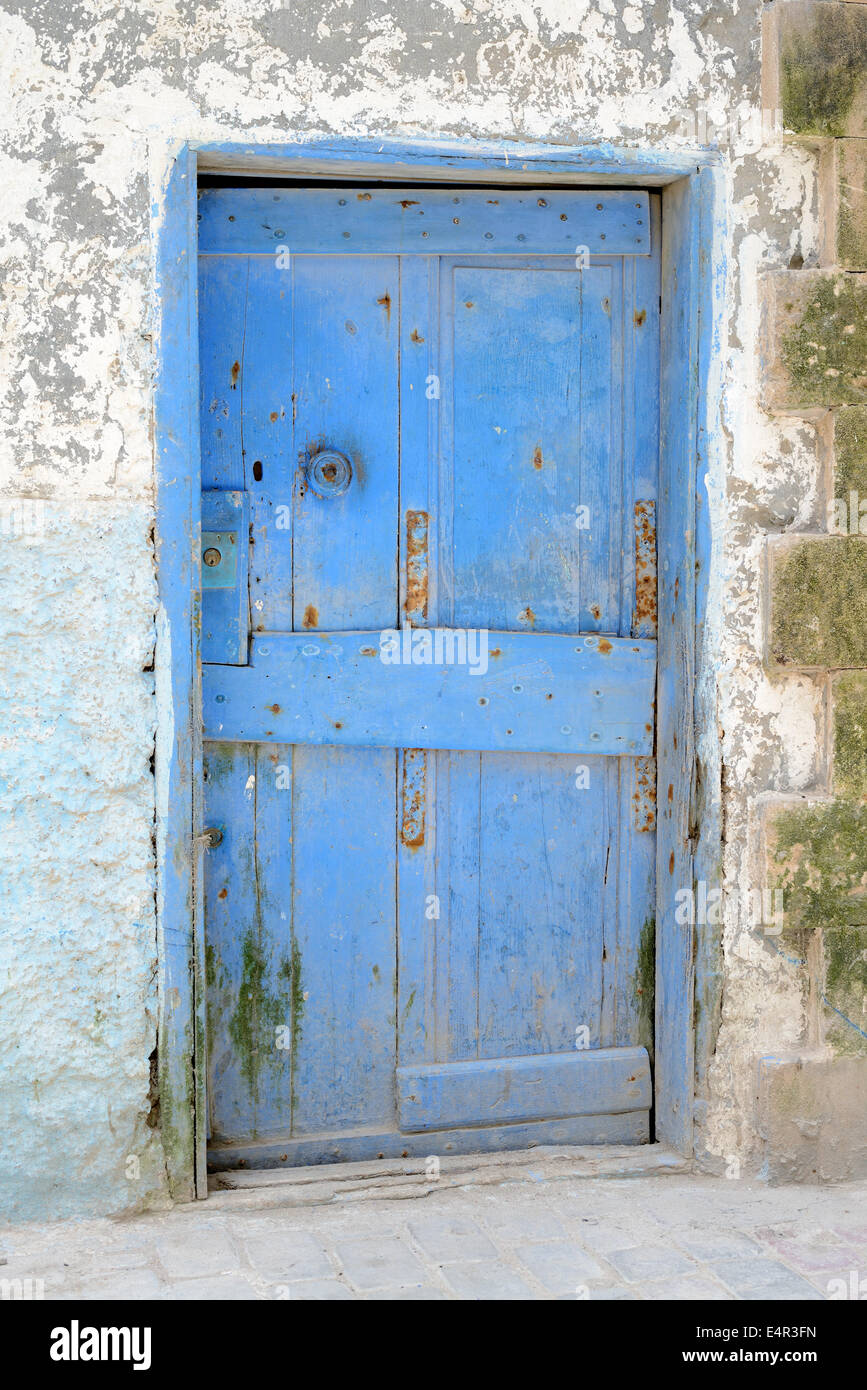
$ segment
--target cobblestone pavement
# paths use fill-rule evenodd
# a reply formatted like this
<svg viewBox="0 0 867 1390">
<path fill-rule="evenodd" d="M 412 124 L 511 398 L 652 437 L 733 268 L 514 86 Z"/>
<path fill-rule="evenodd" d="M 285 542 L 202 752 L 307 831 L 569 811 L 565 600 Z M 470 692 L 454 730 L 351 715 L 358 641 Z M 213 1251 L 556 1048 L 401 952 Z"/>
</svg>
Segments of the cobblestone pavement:
<svg viewBox="0 0 867 1390">
<path fill-rule="evenodd" d="M 454 1187 L 410 1200 L 369 1199 L 303 1207 L 238 1207 L 231 1192 L 197 1204 L 125 1220 L 100 1220 L 0 1229 L 2 1296 L 42 1295 L 47 1299 L 459 1299 L 816 1300 L 867 1295 L 867 1186 L 768 1188 L 758 1183 L 682 1175 L 625 1179 L 510 1181 L 499 1185 Z"/>
</svg>

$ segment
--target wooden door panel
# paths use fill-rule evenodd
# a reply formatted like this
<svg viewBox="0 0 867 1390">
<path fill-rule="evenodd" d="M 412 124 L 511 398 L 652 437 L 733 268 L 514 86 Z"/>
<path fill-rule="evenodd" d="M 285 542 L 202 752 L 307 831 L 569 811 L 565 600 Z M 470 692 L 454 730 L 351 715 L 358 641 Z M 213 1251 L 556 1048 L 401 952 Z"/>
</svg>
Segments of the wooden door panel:
<svg viewBox="0 0 867 1390">
<path fill-rule="evenodd" d="M 398 561 L 396 547 L 399 435 L 397 351 L 398 262 L 396 257 L 314 257 L 297 259 L 295 272 L 294 341 L 295 446 L 299 464 L 319 448 L 334 447 L 350 457 L 354 480 L 343 496 L 321 499 L 301 482 L 296 483 L 293 548 L 294 630 L 349 630 L 394 626 L 397 620 Z M 266 624 L 266 630 L 282 630 L 275 624 Z"/>
<path fill-rule="evenodd" d="M 562 756 L 486 754 L 481 759 L 479 949 L 479 1032 L 477 1056 L 489 1058 L 575 1051 L 577 1027 L 587 1026 L 591 1045 L 600 1046 L 603 964 L 600 938 L 606 915 L 605 881 L 617 768 L 615 760 L 593 759 L 589 787 L 576 791 L 573 760 Z"/>
<path fill-rule="evenodd" d="M 572 262 L 551 261 L 546 268 L 444 265 L 444 348 L 452 338 L 454 393 L 443 410 L 446 440 L 451 427 L 454 468 L 451 550 L 454 568 L 454 624 L 542 632 L 617 631 L 620 565 L 610 560 L 612 493 L 607 472 L 620 458 L 611 447 L 612 317 L 618 306 L 612 298 L 612 268 L 604 265 L 579 273 Z"/>
<path fill-rule="evenodd" d="M 292 1097 L 292 1132 L 298 1135 L 376 1125 L 388 1128 L 394 1121 L 396 927 L 394 863 L 395 813 L 395 750 L 296 746 L 293 758 L 293 832 L 291 878 L 283 874 L 278 889 L 284 908 L 291 903 L 293 936 L 300 974 Z M 286 1126 L 285 1097 L 274 1120 Z"/>
</svg>

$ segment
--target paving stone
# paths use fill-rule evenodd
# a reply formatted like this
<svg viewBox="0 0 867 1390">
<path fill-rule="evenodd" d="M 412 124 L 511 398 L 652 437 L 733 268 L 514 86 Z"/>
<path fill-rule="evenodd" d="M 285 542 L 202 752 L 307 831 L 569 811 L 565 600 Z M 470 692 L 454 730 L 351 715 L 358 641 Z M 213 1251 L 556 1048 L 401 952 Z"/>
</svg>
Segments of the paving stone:
<svg viewBox="0 0 867 1390">
<path fill-rule="evenodd" d="M 260 1294 L 242 1277 L 231 1275 L 180 1280 L 170 1286 L 168 1298 L 174 1301 L 203 1300 L 245 1301 L 257 1300 Z"/>
<path fill-rule="evenodd" d="M 698 1275 L 682 1275 L 676 1277 L 652 1281 L 641 1285 L 642 1296 L 646 1300 L 671 1300 L 722 1301 L 731 1300 L 732 1294 L 709 1278 Z"/>
<path fill-rule="evenodd" d="M 787 1264 L 804 1273 L 821 1272 L 837 1275 L 857 1267 L 858 1253 L 847 1246 L 836 1244 L 818 1244 L 795 1240 L 774 1242 L 775 1253 Z"/>
<path fill-rule="evenodd" d="M 295 1280 L 330 1277 L 334 1271 L 321 1241 L 308 1232 L 295 1230 L 288 1230 L 283 1232 L 264 1233 L 249 1237 L 243 1241 L 244 1249 L 252 1265 L 261 1276 L 271 1282 L 283 1280 Z"/>
<path fill-rule="evenodd" d="M 470 1300 L 533 1300 L 539 1296 L 517 1273 L 501 1263 L 493 1260 L 480 1260 L 471 1263 L 444 1265 L 441 1271 L 448 1284 L 460 1298 Z"/>
<path fill-rule="evenodd" d="M 153 1267 L 157 1257 L 157 1247 L 150 1241 L 112 1247 L 92 1252 L 89 1257 L 89 1272 L 98 1276 L 107 1268 L 119 1270 Z"/>
<path fill-rule="evenodd" d="M 532 1274 L 549 1292 L 557 1294 L 573 1291 L 577 1286 L 603 1276 L 604 1272 L 598 1262 L 576 1245 L 563 1241 L 534 1244 L 527 1244 L 516 1248 L 515 1253 Z"/>
<path fill-rule="evenodd" d="M 798 1227 L 793 1223 L 789 1223 L 771 1226 L 762 1226 L 755 1229 L 754 1236 L 758 1240 L 773 1244 L 782 1239 L 795 1238 L 798 1234 Z"/>
<path fill-rule="evenodd" d="M 221 1229 L 196 1227 L 191 1221 L 183 1233 L 162 1234 L 154 1242 L 162 1265 L 170 1277 L 189 1277 L 236 1272 L 240 1262 L 239 1257 L 225 1233 Z"/>
<path fill-rule="evenodd" d="M 632 1282 L 643 1282 L 665 1277 L 689 1273 L 695 1270 L 695 1264 L 673 1248 L 660 1245 L 651 1246 L 647 1245 L 607 1253 L 606 1259 L 624 1278 Z"/>
<path fill-rule="evenodd" d="M 714 1262 L 710 1267 L 715 1275 L 730 1289 L 743 1299 L 777 1298 L 782 1299 L 802 1298 L 813 1299 L 820 1296 L 809 1282 L 778 1261 L 763 1257 L 738 1257 L 738 1258 Z"/>
<path fill-rule="evenodd" d="M 862 1245 L 867 1249 L 867 1225 L 854 1215 L 851 1223 L 836 1223 L 831 1225 L 830 1233 L 840 1238 L 843 1243 L 857 1246 Z"/>
<path fill-rule="evenodd" d="M 413 1237 L 428 1257 L 437 1262 L 449 1262 L 495 1258 L 498 1252 L 475 1221 L 467 1218 L 456 1218 L 445 1215 L 436 1215 L 409 1221 L 409 1228 Z"/>
<path fill-rule="evenodd" d="M 776 1287 L 766 1287 L 750 1290 L 740 1291 L 739 1298 L 744 1301 L 790 1301 L 794 1300 L 807 1301 L 825 1301 L 825 1295 L 810 1284 L 802 1280 L 797 1276 L 793 1276 L 793 1281 L 788 1284 L 781 1284 Z"/>
<path fill-rule="evenodd" d="M 584 1293 L 583 1289 L 580 1297 L 581 1301 L 637 1301 L 637 1296 L 634 1291 L 623 1285 L 591 1285 Z M 563 1295 L 564 1299 L 569 1295 Z"/>
<path fill-rule="evenodd" d="M 85 1276 L 81 1268 L 49 1267 L 21 1261 L 0 1268 L 0 1302 L 13 1297 L 19 1281 L 23 1290 L 30 1289 L 33 1297 L 53 1298 L 63 1289 L 69 1285 L 75 1286 L 81 1282 Z"/>
<path fill-rule="evenodd" d="M 481 1215 L 496 1238 L 505 1241 L 542 1241 L 567 1238 L 568 1233 L 562 1221 L 548 1206 L 543 1195 L 534 1205 L 514 1205 L 492 1203 L 489 1208 L 483 1208 Z"/>
<path fill-rule="evenodd" d="M 705 1261 L 735 1257 L 741 1255 L 761 1255 L 761 1247 L 753 1240 L 740 1232 L 715 1232 L 705 1231 L 685 1233 L 675 1232 L 675 1239 L 680 1247 L 696 1260 Z"/>
<path fill-rule="evenodd" d="M 330 1280 L 318 1280 L 301 1282 L 291 1285 L 290 1301 L 353 1301 L 354 1296 L 351 1290 L 336 1279 Z"/>
<path fill-rule="evenodd" d="M 398 1237 L 367 1236 L 354 1239 L 340 1239 L 335 1245 L 339 1266 L 349 1281 L 361 1290 L 392 1286 L 422 1285 L 427 1282 L 425 1269 L 409 1247 Z"/>
<path fill-rule="evenodd" d="M 375 1290 L 365 1296 L 366 1301 L 445 1301 L 446 1296 L 441 1290 L 430 1286 L 395 1288 Z"/>
<path fill-rule="evenodd" d="M 630 1228 L 616 1221 L 600 1220 L 582 1220 L 572 1226 L 574 1233 L 581 1245 L 603 1256 L 610 1250 L 621 1250 L 642 1244 L 650 1244 L 660 1239 L 661 1227 L 646 1228 L 637 1221 Z"/>
<path fill-rule="evenodd" d="M 166 1285 L 152 1270 L 141 1268 L 130 1270 L 121 1269 L 105 1273 L 99 1277 L 92 1277 L 77 1286 L 77 1295 L 88 1300 L 160 1299 L 166 1294 Z"/>
</svg>

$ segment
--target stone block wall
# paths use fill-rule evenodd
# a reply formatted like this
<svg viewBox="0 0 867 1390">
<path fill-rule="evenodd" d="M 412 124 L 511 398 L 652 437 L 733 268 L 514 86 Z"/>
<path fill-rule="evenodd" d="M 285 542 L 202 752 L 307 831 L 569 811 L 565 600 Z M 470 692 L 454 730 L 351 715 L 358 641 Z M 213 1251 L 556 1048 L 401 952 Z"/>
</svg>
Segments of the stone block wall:
<svg viewBox="0 0 867 1390">
<path fill-rule="evenodd" d="M 768 274 L 764 282 L 763 405 L 772 416 L 801 418 L 815 429 L 823 495 L 816 529 L 772 535 L 767 542 L 767 669 L 772 679 L 784 683 L 810 676 L 822 693 L 826 742 L 815 787 L 764 798 L 760 817 L 765 886 L 783 892 L 783 929 L 776 944 L 790 959 L 800 962 L 809 980 L 801 1046 L 789 1055 L 763 1057 L 759 1065 L 759 1105 L 766 1174 L 772 1178 L 831 1179 L 867 1175 L 867 378 L 867 3 L 793 0 L 773 6 L 765 51 L 765 91 L 778 106 L 787 141 L 809 147 L 819 164 L 819 265 Z"/>
</svg>

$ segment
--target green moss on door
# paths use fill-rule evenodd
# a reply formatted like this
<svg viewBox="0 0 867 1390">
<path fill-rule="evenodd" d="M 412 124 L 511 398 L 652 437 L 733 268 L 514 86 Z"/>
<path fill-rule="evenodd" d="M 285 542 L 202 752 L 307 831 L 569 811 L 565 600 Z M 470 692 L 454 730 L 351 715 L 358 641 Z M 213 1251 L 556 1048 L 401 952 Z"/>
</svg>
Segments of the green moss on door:
<svg viewBox="0 0 867 1390">
<path fill-rule="evenodd" d="M 644 921 L 639 941 L 636 970 L 633 979 L 634 996 L 638 1018 L 638 1045 L 646 1047 L 650 1056 L 653 1057 L 654 1033 L 655 972 L 655 919 L 649 918 Z"/>
<path fill-rule="evenodd" d="M 291 958 L 274 962 L 269 944 L 263 933 L 251 929 L 245 934 L 242 945 L 242 976 L 229 1026 L 229 1032 L 240 1068 L 254 1102 L 259 1102 L 262 1068 L 288 1064 L 294 1052 L 303 1010 L 300 956 L 295 946 Z"/>
</svg>

